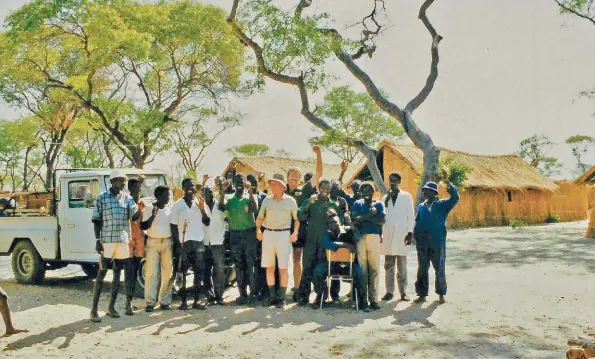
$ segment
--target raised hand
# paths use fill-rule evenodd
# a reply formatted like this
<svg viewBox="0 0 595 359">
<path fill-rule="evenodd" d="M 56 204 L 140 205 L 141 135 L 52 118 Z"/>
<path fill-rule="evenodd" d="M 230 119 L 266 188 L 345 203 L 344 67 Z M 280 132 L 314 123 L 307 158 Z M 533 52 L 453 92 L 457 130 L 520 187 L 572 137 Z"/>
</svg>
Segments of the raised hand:
<svg viewBox="0 0 595 359">
<path fill-rule="evenodd" d="M 249 193 L 251 193 L 252 187 L 251 183 L 250 182 L 246 180 L 244 183 L 244 189 Z"/>
<path fill-rule="evenodd" d="M 203 184 L 207 182 L 210 178 L 211 177 L 207 174 L 204 174 L 202 180 L 202 182 Z"/>
<path fill-rule="evenodd" d="M 320 146 L 316 145 L 312 147 L 312 149 L 315 154 L 319 154 L 321 153 L 321 149 Z"/>
<path fill-rule="evenodd" d="M 156 203 L 154 203 L 153 206 L 152 213 L 152 217 L 156 217 L 156 216 L 158 212 L 159 208 L 158 208 Z"/>
</svg>

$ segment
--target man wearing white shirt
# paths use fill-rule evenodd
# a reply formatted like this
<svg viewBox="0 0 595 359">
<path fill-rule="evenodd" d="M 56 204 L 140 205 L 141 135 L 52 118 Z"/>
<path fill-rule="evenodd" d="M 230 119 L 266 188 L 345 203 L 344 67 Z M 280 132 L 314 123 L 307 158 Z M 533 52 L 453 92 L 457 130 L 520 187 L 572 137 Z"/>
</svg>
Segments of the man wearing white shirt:
<svg viewBox="0 0 595 359">
<path fill-rule="evenodd" d="M 141 228 L 147 230 L 148 238 L 145 250 L 146 254 L 145 289 L 146 311 L 152 312 L 158 299 L 162 310 L 169 310 L 172 299 L 172 293 L 173 283 L 172 279 L 173 269 L 173 245 L 170 222 L 171 221 L 170 192 L 169 187 L 161 185 L 155 189 L 154 194 L 157 202 L 146 206 L 143 213 Z M 159 272 L 161 275 L 160 286 L 158 287 Z"/>
<path fill-rule="evenodd" d="M 187 270 L 192 266 L 194 277 L 194 302 L 192 308 L 202 310 L 207 308 L 199 303 L 200 285 L 204 275 L 204 256 L 205 248 L 204 244 L 205 234 L 205 228 L 210 225 L 210 212 L 203 199 L 195 197 L 195 185 L 193 179 L 187 178 L 182 181 L 182 188 L 185 196 L 181 198 L 173 205 L 171 216 L 171 230 L 176 254 L 181 255 L 181 265 L 176 264 L 176 282 L 185 277 Z M 182 302 L 179 309 L 184 310 L 188 309 L 187 302 L 187 292 L 185 283 L 184 279 L 180 292 Z M 186 228 L 185 236 L 183 232 Z"/>
<path fill-rule="evenodd" d="M 206 229 L 205 237 L 206 253 L 208 258 L 205 269 L 205 286 L 207 290 L 214 298 L 216 305 L 223 305 L 223 295 L 226 277 L 225 272 L 225 252 L 224 241 L 226 228 L 225 213 L 219 210 L 218 206 L 215 205 L 214 194 L 211 187 L 205 186 L 203 189 L 203 195 L 206 204 L 211 213 L 210 220 L 210 224 Z"/>
<path fill-rule="evenodd" d="M 383 200 L 386 210 L 386 220 L 383 231 L 383 238 L 382 243 L 385 256 L 385 281 L 387 293 L 382 299 L 388 301 L 394 297 L 395 285 L 395 261 L 397 269 L 397 280 L 399 293 L 402 301 L 407 301 L 406 291 L 407 283 L 407 256 L 410 250 L 410 246 L 405 243 L 410 243 L 415 223 L 413 201 L 411 196 L 408 192 L 398 189 L 401 182 L 401 177 L 398 173 L 394 172 L 389 175 L 390 190 L 388 194 L 384 196 Z"/>
</svg>

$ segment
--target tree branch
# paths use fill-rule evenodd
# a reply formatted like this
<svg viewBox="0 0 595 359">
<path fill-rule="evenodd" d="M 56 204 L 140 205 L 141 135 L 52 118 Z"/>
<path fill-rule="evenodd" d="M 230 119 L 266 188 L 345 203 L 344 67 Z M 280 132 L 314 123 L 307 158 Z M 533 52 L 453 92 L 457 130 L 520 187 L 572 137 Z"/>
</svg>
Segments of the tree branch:
<svg viewBox="0 0 595 359">
<path fill-rule="evenodd" d="M 432 37 L 431 54 L 432 58 L 431 63 L 431 68 L 425 85 L 417 96 L 416 96 L 409 102 L 405 108 L 405 111 L 411 113 L 417 109 L 427 98 L 431 92 L 438 77 L 439 49 L 438 51 L 439 44 L 443 37 L 439 35 L 431 23 L 426 13 L 427 9 L 431 6 L 434 0 L 426 0 L 421 7 L 419 13 L 419 18 L 424 24 L 426 28 Z"/>
<path fill-rule="evenodd" d="M 578 11 L 573 9 L 562 3 L 558 0 L 554 0 L 558 5 L 559 7 L 565 11 L 573 14 L 581 18 L 585 19 L 595 25 L 595 19 L 579 12 Z"/>
</svg>

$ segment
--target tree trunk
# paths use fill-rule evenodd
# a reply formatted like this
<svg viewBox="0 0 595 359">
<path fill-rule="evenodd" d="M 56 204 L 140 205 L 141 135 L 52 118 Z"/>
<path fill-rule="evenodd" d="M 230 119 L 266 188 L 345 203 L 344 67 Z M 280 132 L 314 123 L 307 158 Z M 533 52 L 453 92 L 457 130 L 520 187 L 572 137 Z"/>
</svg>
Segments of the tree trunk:
<svg viewBox="0 0 595 359">
<path fill-rule="evenodd" d="M 28 147 L 26 150 L 25 155 L 23 173 L 23 191 L 28 191 L 29 185 L 30 185 L 27 180 L 29 169 L 29 156 L 32 150 L 32 147 Z M 14 186 L 14 178 L 13 180 L 13 191 L 16 191 L 16 188 Z"/>
</svg>

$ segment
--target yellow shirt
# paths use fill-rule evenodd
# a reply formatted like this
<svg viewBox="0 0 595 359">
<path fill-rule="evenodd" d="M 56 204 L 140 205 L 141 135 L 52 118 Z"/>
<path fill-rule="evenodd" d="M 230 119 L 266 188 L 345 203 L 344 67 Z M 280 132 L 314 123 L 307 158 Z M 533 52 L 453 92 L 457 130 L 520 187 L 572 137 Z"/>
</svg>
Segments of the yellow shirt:
<svg viewBox="0 0 595 359">
<path fill-rule="evenodd" d="M 292 221 L 297 220 L 297 205 L 295 200 L 291 196 L 284 194 L 282 199 L 278 201 L 272 196 L 265 198 L 261 206 L 258 218 L 263 220 L 263 226 L 268 229 L 290 229 Z"/>
</svg>

